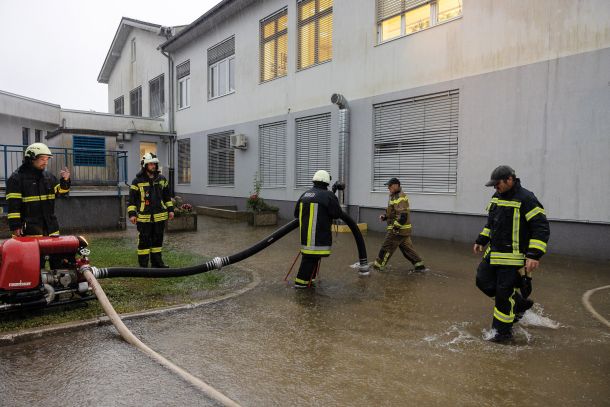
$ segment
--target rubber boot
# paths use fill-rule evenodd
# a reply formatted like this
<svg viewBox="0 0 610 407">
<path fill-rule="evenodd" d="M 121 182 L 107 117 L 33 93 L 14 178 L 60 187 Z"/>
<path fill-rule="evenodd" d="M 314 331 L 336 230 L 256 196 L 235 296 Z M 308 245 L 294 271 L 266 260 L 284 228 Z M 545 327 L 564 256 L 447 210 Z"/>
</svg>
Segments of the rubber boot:
<svg viewBox="0 0 610 407">
<path fill-rule="evenodd" d="M 156 268 L 169 268 L 169 266 L 165 264 L 164 263 L 162 259 L 162 254 L 160 253 L 151 253 L 150 257 L 151 259 L 151 267 Z"/>
<path fill-rule="evenodd" d="M 149 254 L 144 254 L 146 255 L 138 255 L 138 262 L 140 267 L 143 268 L 148 268 L 149 256 Z"/>
</svg>

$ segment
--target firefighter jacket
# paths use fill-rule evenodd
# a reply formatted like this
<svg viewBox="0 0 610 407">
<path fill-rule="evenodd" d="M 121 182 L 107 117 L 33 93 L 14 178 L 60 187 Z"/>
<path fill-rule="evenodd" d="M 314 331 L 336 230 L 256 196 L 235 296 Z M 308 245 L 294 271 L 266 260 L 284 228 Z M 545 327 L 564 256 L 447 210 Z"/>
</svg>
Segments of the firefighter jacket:
<svg viewBox="0 0 610 407">
<path fill-rule="evenodd" d="M 7 216 L 10 230 L 22 229 L 23 235 L 59 235 L 59 225 L 54 212 L 55 198 L 68 194 L 70 187 L 70 180 L 58 179 L 48 171 L 36 169 L 28 160 L 14 172 L 7 181 L 6 198 L 8 205 L 8 212 Z"/>
<path fill-rule="evenodd" d="M 301 253 L 307 255 L 313 255 L 326 256 L 330 255 L 332 242 L 332 235 L 331 230 L 332 220 L 340 217 L 342 212 L 339 202 L 335 194 L 325 188 L 315 186 L 302 194 L 295 207 L 294 216 L 299 219 L 300 229 Z"/>
<path fill-rule="evenodd" d="M 411 231 L 410 215 L 408 198 L 406 194 L 401 190 L 396 193 L 391 195 L 390 196 L 386 211 L 387 231 L 404 236 L 409 236 Z"/>
<path fill-rule="evenodd" d="M 495 193 L 487 206 L 488 216 L 487 223 L 475 242 L 484 246 L 489 244 L 484 256 L 493 265 L 523 266 L 526 258 L 537 260 L 541 258 L 546 252 L 550 232 L 547 218 L 543 207 L 534 194 L 521 186 L 518 178 L 513 188 L 502 194 Z"/>
<path fill-rule="evenodd" d="M 168 219 L 168 212 L 173 212 L 174 209 L 169 190 L 169 184 L 166 178 L 157 171 L 152 179 L 147 175 L 146 171 L 142 170 L 137 174 L 130 187 L 128 209 L 128 217 L 137 216 L 137 222 L 145 223 L 154 222 L 161 222 Z"/>
</svg>

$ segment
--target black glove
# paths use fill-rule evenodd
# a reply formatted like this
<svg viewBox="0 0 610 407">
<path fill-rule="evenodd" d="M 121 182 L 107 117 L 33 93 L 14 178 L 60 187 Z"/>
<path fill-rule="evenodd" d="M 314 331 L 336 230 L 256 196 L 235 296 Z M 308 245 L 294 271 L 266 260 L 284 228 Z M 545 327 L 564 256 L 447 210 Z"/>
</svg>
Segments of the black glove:
<svg viewBox="0 0 610 407">
<path fill-rule="evenodd" d="M 388 220 L 387 219 L 387 215 L 383 214 L 381 215 L 379 216 L 381 216 L 381 220 L 384 221 Z"/>
<path fill-rule="evenodd" d="M 332 186 L 331 188 L 333 193 L 334 193 L 338 190 L 344 190 L 345 188 L 345 184 L 339 181 L 336 181 Z"/>
<path fill-rule="evenodd" d="M 520 290 L 521 294 L 524 299 L 528 298 L 529 296 L 532 292 L 532 278 L 526 275 L 522 275 L 524 276 L 521 276 L 521 283 Z"/>
</svg>

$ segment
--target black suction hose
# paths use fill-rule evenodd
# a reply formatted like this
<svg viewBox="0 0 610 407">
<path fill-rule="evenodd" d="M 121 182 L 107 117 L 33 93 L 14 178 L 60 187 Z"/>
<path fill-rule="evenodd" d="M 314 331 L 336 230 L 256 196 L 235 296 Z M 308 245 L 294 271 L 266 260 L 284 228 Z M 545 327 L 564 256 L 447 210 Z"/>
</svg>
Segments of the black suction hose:
<svg viewBox="0 0 610 407">
<path fill-rule="evenodd" d="M 299 228 L 299 219 L 295 219 L 280 228 L 264 239 L 252 246 L 242 251 L 232 255 L 224 257 L 217 257 L 203 264 L 181 268 L 129 268 L 123 267 L 101 268 L 91 267 L 93 273 L 96 279 L 122 277 L 134 277 L 157 278 L 175 277 L 186 276 L 208 272 L 212 270 L 221 268 L 241 261 L 259 252 L 269 246 L 295 229 Z M 362 275 L 368 273 L 368 269 L 366 249 L 362 235 L 354 221 L 347 214 L 343 213 L 340 218 L 350 227 L 357 244 L 359 257 L 359 271 Z"/>
</svg>

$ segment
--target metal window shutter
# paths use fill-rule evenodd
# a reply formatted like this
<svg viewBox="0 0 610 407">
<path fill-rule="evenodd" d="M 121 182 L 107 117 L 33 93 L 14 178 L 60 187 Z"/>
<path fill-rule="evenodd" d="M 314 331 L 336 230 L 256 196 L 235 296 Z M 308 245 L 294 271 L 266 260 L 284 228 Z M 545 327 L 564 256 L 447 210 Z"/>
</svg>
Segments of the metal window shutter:
<svg viewBox="0 0 610 407">
<path fill-rule="evenodd" d="M 190 60 L 187 60 L 176 67 L 176 73 L 177 79 L 180 79 L 186 76 L 190 75 Z"/>
<path fill-rule="evenodd" d="M 374 167 L 373 190 L 386 190 L 384 184 L 390 177 L 398 177 L 409 192 L 456 193 L 457 180 L 459 90 L 445 92 L 380 104 L 374 106 Z"/>
<path fill-rule="evenodd" d="M 296 119 L 296 187 L 307 187 L 311 186 L 311 180 L 314 174 L 318 170 L 326 170 L 330 172 L 330 155 L 331 113 L 318 115 Z"/>
<path fill-rule="evenodd" d="M 190 138 L 178 140 L 178 183 L 187 184 L 191 182 L 191 167 L 190 160 L 191 162 L 190 147 Z"/>
<path fill-rule="evenodd" d="M 220 43 L 208 49 L 208 66 L 227 58 L 235 53 L 235 39 L 233 36 Z"/>
<path fill-rule="evenodd" d="M 73 135 L 73 162 L 74 166 L 101 167 L 106 167 L 105 138 L 103 137 L 94 137 Z"/>
<path fill-rule="evenodd" d="M 376 0 L 376 8 L 377 22 L 379 23 L 384 20 L 394 16 L 402 13 L 408 10 L 430 2 L 432 0 Z"/>
<path fill-rule="evenodd" d="M 230 146 L 230 137 L 233 133 L 233 131 L 226 132 L 208 135 L 208 185 L 234 185 L 234 150 Z"/>
<path fill-rule="evenodd" d="M 268 187 L 286 186 L 286 135 L 287 121 L 268 124 L 259 126 L 259 178 L 263 186 Z"/>
</svg>

